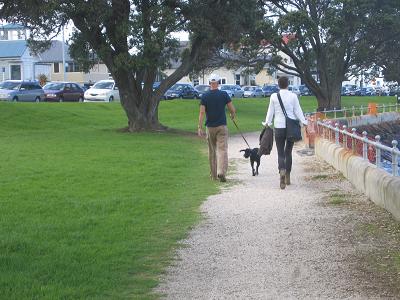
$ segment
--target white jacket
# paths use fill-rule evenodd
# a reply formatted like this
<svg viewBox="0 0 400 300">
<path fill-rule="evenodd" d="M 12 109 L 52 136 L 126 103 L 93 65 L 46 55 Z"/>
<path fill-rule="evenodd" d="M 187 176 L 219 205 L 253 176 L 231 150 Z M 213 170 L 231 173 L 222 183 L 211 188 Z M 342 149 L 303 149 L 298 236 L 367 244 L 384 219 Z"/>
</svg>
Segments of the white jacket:
<svg viewBox="0 0 400 300">
<path fill-rule="evenodd" d="M 299 104 L 299 101 L 296 95 L 286 89 L 281 89 L 280 92 L 281 98 L 287 114 L 289 118 L 294 119 L 300 120 L 301 124 L 307 125 L 307 121 L 304 116 L 303 112 Z M 264 122 L 262 122 L 263 126 L 267 125 L 271 127 L 274 118 L 274 128 L 286 128 L 286 120 L 282 110 L 276 93 L 271 95 L 267 114 Z"/>
</svg>

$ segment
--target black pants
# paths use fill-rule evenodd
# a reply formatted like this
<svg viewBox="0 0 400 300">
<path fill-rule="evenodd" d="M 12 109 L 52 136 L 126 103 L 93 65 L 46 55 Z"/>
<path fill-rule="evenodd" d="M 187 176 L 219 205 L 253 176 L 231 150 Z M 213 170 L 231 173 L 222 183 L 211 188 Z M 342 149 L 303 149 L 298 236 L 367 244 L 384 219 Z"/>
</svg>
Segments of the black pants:
<svg viewBox="0 0 400 300">
<path fill-rule="evenodd" d="M 294 143 L 295 142 L 287 141 L 286 138 L 286 128 L 276 128 L 274 129 L 275 135 L 275 140 L 277 148 L 278 154 L 278 166 L 279 170 L 284 169 L 287 171 L 285 172 L 291 172 L 292 166 L 292 151 Z"/>
</svg>

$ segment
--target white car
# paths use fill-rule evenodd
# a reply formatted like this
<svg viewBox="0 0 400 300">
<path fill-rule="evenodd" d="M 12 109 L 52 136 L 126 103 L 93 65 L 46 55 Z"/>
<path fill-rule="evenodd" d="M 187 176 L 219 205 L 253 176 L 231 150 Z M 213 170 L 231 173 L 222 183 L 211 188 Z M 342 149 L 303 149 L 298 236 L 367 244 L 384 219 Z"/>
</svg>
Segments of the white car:
<svg viewBox="0 0 400 300">
<path fill-rule="evenodd" d="M 102 102 L 100 101 L 107 102 L 120 101 L 120 97 L 118 88 L 115 84 L 115 80 L 102 80 L 95 83 L 92 87 L 85 91 L 84 96 L 84 102 Z"/>
</svg>

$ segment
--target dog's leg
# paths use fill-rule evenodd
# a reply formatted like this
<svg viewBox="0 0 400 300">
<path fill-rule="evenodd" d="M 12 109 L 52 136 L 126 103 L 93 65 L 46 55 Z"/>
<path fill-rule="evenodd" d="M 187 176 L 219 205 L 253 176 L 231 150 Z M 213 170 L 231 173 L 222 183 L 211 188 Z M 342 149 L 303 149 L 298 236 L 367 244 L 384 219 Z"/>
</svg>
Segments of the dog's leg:
<svg viewBox="0 0 400 300">
<path fill-rule="evenodd" d="M 256 171 L 256 175 L 258 175 L 259 174 L 258 170 L 260 165 L 260 160 L 257 161 Z"/>
<path fill-rule="evenodd" d="M 255 176 L 256 175 L 254 167 L 254 160 L 249 161 L 251 162 L 252 171 L 252 175 Z"/>
</svg>

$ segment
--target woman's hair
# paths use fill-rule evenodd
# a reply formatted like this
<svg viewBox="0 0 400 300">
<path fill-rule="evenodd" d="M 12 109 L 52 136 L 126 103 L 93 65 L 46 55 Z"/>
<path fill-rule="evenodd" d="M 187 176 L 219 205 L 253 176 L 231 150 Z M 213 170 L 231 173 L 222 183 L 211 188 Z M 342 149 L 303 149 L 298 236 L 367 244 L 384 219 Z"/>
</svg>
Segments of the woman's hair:
<svg viewBox="0 0 400 300">
<path fill-rule="evenodd" d="M 288 77 L 284 76 L 283 76 L 279 78 L 278 81 L 278 85 L 280 89 L 286 89 L 288 87 L 289 83 Z"/>
</svg>

